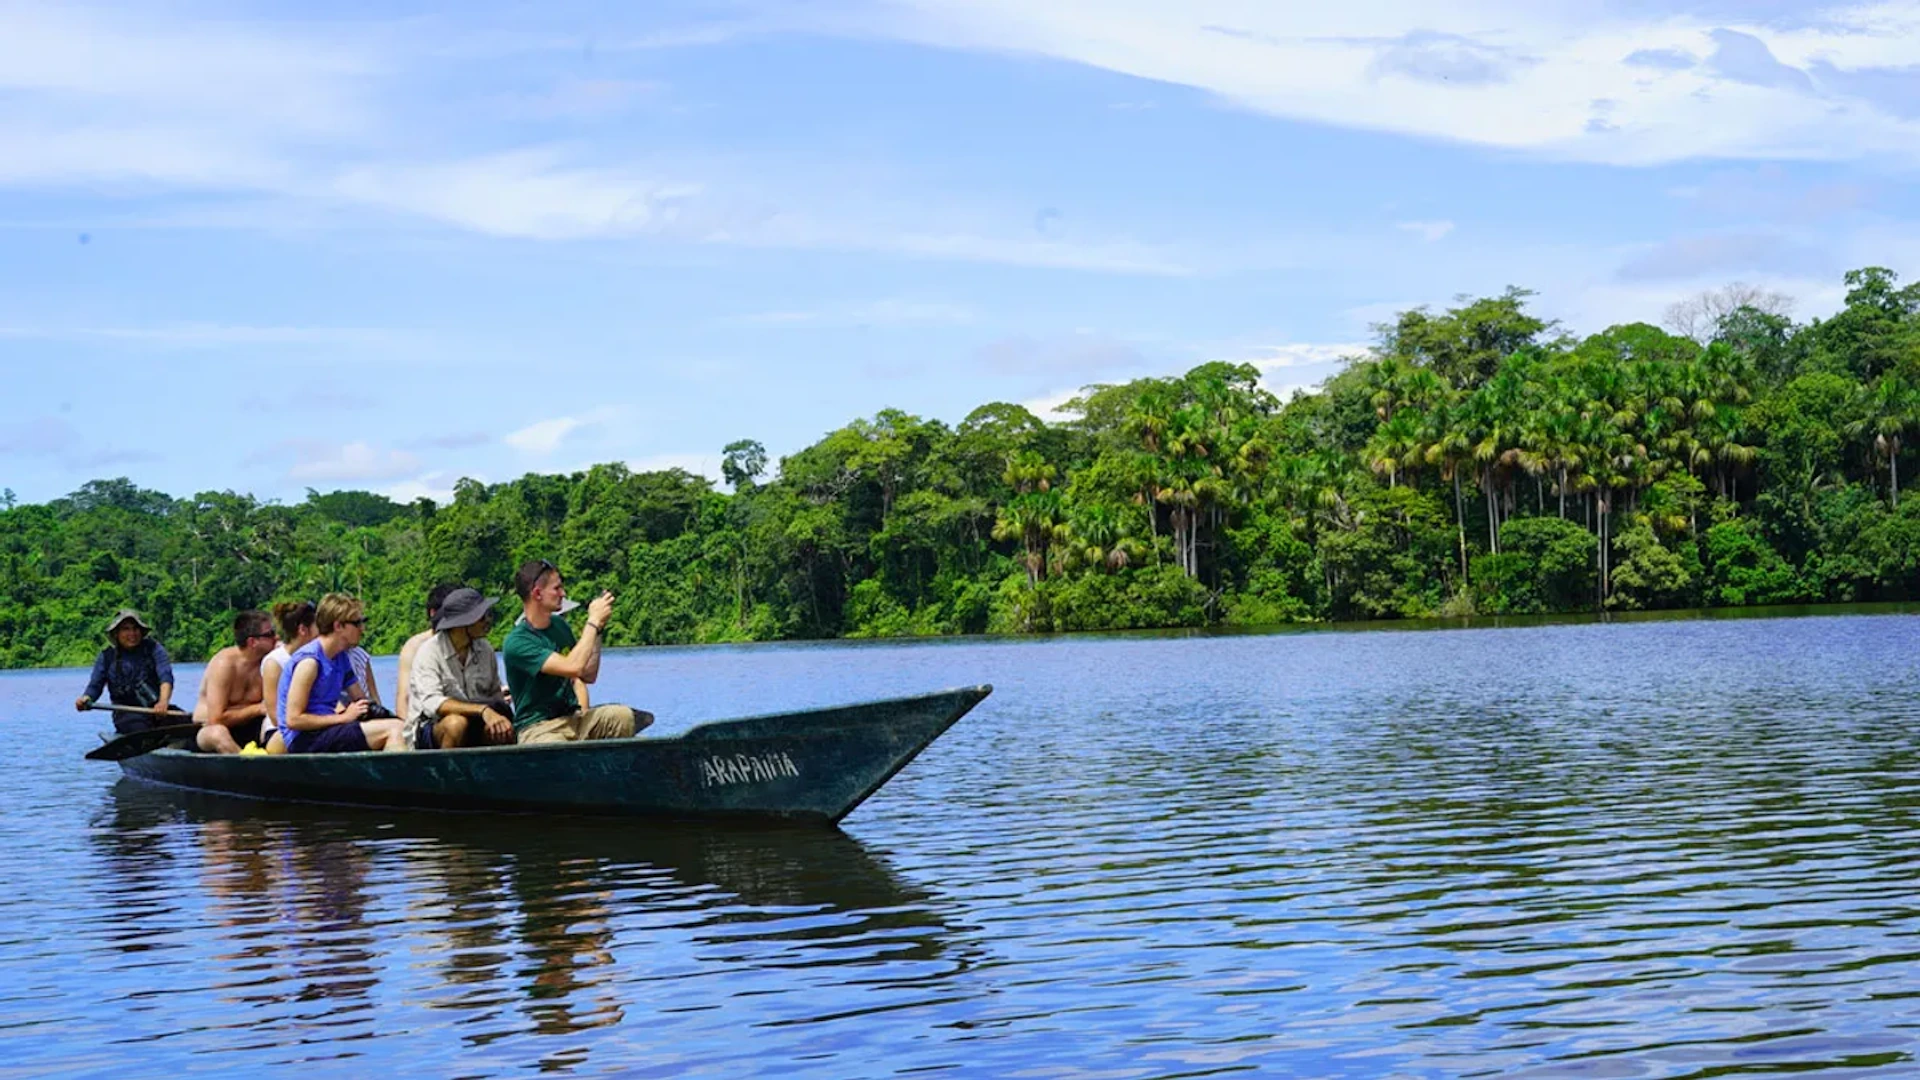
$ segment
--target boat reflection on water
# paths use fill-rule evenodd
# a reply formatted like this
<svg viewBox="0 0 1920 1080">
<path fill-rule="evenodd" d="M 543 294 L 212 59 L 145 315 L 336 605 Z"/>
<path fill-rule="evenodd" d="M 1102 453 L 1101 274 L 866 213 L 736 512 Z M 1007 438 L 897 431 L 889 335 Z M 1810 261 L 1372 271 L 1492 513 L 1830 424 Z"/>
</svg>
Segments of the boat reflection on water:
<svg viewBox="0 0 1920 1080">
<path fill-rule="evenodd" d="M 967 967 L 948 951 L 952 932 L 927 900 L 856 840 L 833 829 L 481 814 L 426 814 L 258 802 L 123 781 L 113 787 L 95 820 L 93 844 L 126 902 L 198 923 L 223 974 L 213 989 L 251 1035 L 279 1043 L 343 1040 L 391 1031 L 393 1001 L 415 1012 L 407 1022 L 453 1022 L 468 1046 L 512 1036 L 575 1033 L 620 1024 L 636 1000 L 660 996 L 660 980 L 726 969 L 922 961 Z M 578 1064 L 564 1054 L 546 1065 Z"/>
</svg>

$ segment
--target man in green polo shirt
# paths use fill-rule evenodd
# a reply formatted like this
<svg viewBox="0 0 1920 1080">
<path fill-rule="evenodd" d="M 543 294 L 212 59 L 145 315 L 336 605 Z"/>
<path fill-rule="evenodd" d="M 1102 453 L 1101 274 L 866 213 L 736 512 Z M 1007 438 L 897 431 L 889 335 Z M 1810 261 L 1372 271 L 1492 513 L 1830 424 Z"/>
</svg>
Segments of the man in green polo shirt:
<svg viewBox="0 0 1920 1080">
<path fill-rule="evenodd" d="M 564 583 L 553 563 L 533 559 L 521 566 L 514 581 L 525 615 L 507 636 L 502 655 L 514 707 L 514 724 L 519 744 L 628 737 L 652 723 L 653 715 L 622 705 L 590 706 L 588 686 L 598 679 L 602 638 L 612 610 L 613 596 L 606 591 L 589 603 L 583 631 L 577 638 L 568 623 L 557 616 L 565 601 Z"/>
</svg>

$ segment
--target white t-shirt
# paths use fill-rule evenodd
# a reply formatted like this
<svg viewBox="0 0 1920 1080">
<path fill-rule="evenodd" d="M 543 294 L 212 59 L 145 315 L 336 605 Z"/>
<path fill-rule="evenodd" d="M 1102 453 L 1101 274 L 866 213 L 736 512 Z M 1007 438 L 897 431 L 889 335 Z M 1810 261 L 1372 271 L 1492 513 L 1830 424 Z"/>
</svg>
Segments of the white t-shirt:
<svg viewBox="0 0 1920 1080">
<path fill-rule="evenodd" d="M 280 727 L 279 713 L 280 709 L 278 680 L 268 678 L 268 665 L 272 664 L 277 666 L 284 672 L 285 665 L 290 661 L 290 653 L 285 644 L 281 642 L 262 660 L 260 669 L 263 682 L 263 695 L 269 710 L 268 723 L 274 727 Z M 270 735 L 263 731 L 263 744 Z"/>
<path fill-rule="evenodd" d="M 372 704 L 385 705 L 372 694 L 374 685 L 371 675 L 371 654 L 361 646 L 355 646 L 348 650 L 347 657 L 364 694 Z"/>
</svg>

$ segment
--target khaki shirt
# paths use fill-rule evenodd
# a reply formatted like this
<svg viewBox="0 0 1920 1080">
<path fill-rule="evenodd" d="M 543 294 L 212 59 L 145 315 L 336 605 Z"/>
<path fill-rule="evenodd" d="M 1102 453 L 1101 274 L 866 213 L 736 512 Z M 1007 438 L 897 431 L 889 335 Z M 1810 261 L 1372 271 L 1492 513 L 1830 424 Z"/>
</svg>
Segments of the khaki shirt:
<svg viewBox="0 0 1920 1080">
<path fill-rule="evenodd" d="M 449 632 L 437 632 L 421 646 L 412 663 L 408 688 L 409 722 L 437 720 L 440 705 L 449 699 L 469 703 L 483 703 L 504 697 L 495 651 L 485 639 L 473 640 L 464 659 L 454 649 Z"/>
</svg>

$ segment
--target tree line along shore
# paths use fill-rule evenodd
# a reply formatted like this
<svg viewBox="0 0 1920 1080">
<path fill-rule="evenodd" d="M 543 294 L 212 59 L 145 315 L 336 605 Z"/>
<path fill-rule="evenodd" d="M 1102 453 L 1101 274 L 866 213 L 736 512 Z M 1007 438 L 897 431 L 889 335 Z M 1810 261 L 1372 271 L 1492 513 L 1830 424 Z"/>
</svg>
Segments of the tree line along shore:
<svg viewBox="0 0 1920 1080">
<path fill-rule="evenodd" d="M 365 599 L 374 651 L 391 651 L 422 626 L 424 593 L 437 581 L 462 581 L 499 596 L 523 558 L 558 561 L 575 593 L 614 590 L 613 645 L 1266 624 L 1305 621 L 1915 599 L 1920 596 L 1920 500 L 1901 496 L 1920 422 L 1920 288 L 1879 267 L 1846 273 L 1846 305 L 1831 317 L 1796 323 L 1777 297 L 1736 287 L 1669 310 L 1665 328 L 1633 322 L 1579 338 L 1530 312 L 1524 289 L 1401 314 L 1317 391 L 1276 400 L 1253 365 L 1211 362 L 1180 375 L 1089 387 L 1051 423 L 1014 404 L 985 404 L 954 426 L 889 409 L 846 425 L 777 464 L 751 439 L 728 445 L 722 467 L 730 494 L 681 469 L 636 473 L 619 464 L 490 484 L 461 480 L 450 503 L 400 503 L 363 491 L 311 492 L 294 506 L 223 491 L 176 499 L 120 479 L 95 481 L 46 504 L 0 503 L 0 666 L 82 665 L 98 650 L 101 613 L 132 605 L 147 615 L 178 658 L 202 659 L 225 644 L 234 610 L 343 590 Z"/>
</svg>

